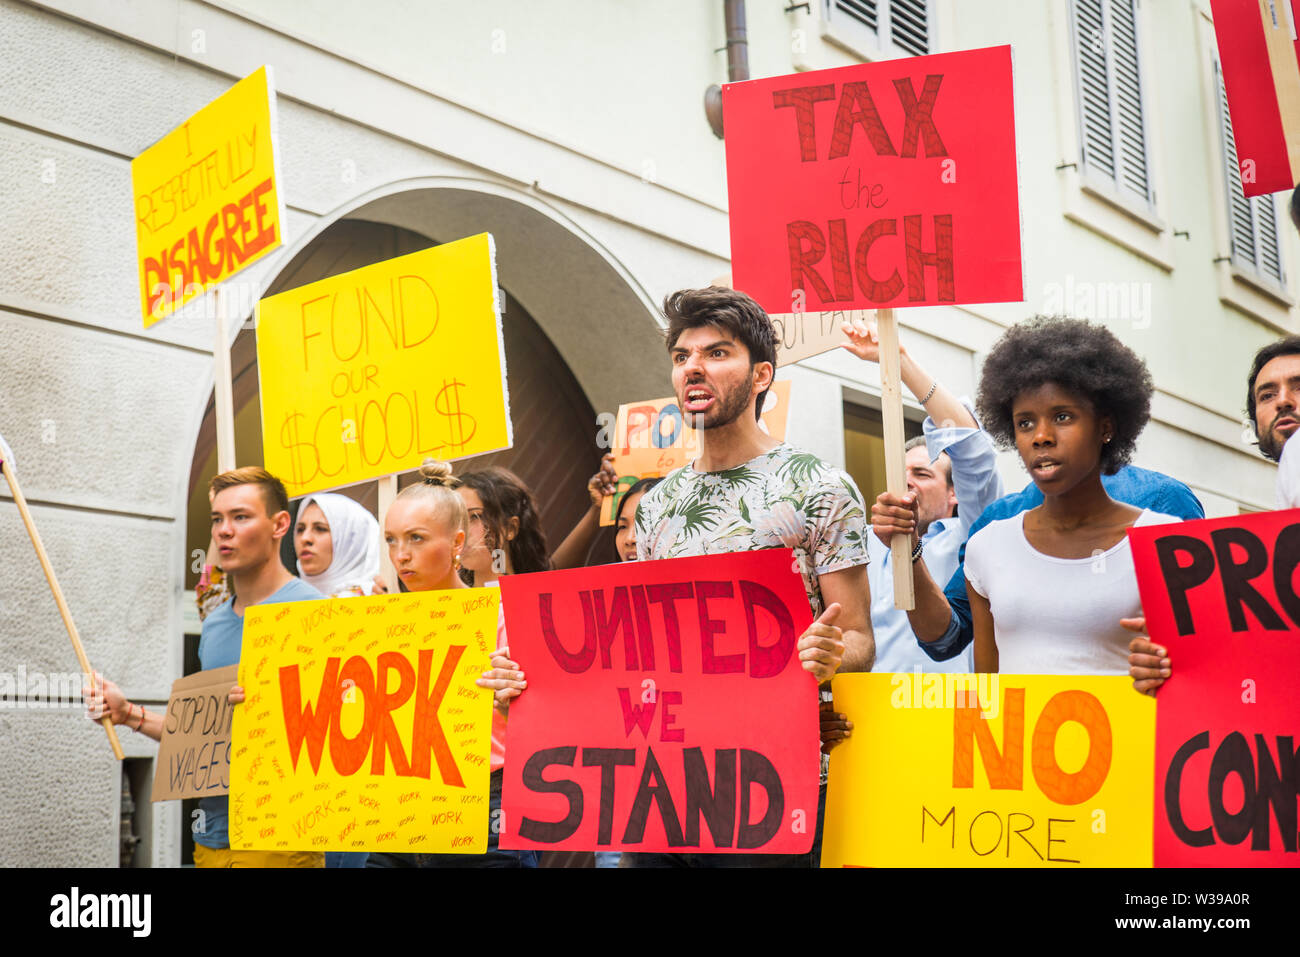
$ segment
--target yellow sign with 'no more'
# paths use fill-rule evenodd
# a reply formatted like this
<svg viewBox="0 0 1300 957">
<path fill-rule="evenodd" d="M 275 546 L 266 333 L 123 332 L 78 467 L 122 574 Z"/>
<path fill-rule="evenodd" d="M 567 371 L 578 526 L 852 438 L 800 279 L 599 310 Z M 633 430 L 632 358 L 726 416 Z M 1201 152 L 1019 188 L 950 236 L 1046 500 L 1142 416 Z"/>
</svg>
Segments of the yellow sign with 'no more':
<svg viewBox="0 0 1300 957">
<path fill-rule="evenodd" d="M 416 468 L 427 457 L 450 460 L 508 448 L 512 442 L 492 236 L 482 234 L 345 273 L 261 300 L 257 310 L 257 340 L 265 468 L 282 479 L 291 497 L 341 487 Z"/>
</svg>

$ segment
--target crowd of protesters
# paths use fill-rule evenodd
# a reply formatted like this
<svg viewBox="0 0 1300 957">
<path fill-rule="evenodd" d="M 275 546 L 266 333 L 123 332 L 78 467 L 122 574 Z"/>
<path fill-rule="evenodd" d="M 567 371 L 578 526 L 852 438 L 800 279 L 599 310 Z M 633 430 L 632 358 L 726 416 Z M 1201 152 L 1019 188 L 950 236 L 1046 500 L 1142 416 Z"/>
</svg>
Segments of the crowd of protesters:
<svg viewBox="0 0 1300 957">
<path fill-rule="evenodd" d="M 931 377 L 906 345 L 900 350 L 902 381 L 926 411 L 922 436 L 906 445 L 907 493 L 866 500 L 846 472 L 772 437 L 760 424 L 760 410 L 776 371 L 776 335 L 768 315 L 745 294 L 718 286 L 675 292 L 664 301 L 667 352 L 676 402 L 701 441 L 697 458 L 666 476 L 640 480 L 617 498 L 613 536 L 618 561 L 642 561 L 783 547 L 793 550 L 814 620 L 795 645 L 799 662 L 824 688 L 836 672 L 938 670 L 1038 674 L 1131 675 L 1137 692 L 1154 693 L 1171 672 L 1171 657 L 1146 637 L 1127 529 L 1204 517 L 1201 506 L 1186 484 L 1130 463 L 1150 414 L 1153 385 L 1144 361 L 1102 325 L 1068 318 L 1035 317 L 1008 329 L 987 355 L 974 405 Z M 283 484 L 258 467 L 218 474 L 211 482 L 212 562 L 199 587 L 204 616 L 198 657 L 204 670 L 239 662 L 244 612 L 249 605 L 381 592 L 379 528 L 403 590 L 418 591 L 492 585 L 502 576 L 582 566 L 599 536 L 599 509 L 618 486 L 613 460 L 607 454 L 586 487 L 591 506 L 557 549 L 549 551 L 536 500 L 523 479 L 500 467 L 453 474 L 449 464 L 430 461 L 378 519 L 344 494 L 316 494 L 301 501 L 293 523 Z M 1286 442 L 1300 426 L 1300 337 L 1288 337 L 1261 349 L 1246 376 L 1248 413 L 1262 454 L 1279 463 L 1278 508 L 1300 506 L 1300 449 Z M 502 618 L 492 667 L 478 682 L 494 693 L 490 801 L 499 809 L 509 702 L 527 691 L 526 663 L 513 660 Z M 204 798 L 205 827 L 196 836 L 197 866 L 324 866 L 326 855 L 233 850 L 228 847 L 226 798 Z M 498 850 L 495 831 L 484 855 L 329 855 L 330 866 L 537 866 L 536 854 Z M 601 854 L 597 866 L 817 866 L 817 844 L 811 855 Z M 162 716 L 128 700 L 113 682 L 99 676 L 86 692 L 90 713 L 160 739 Z M 894 608 L 891 541 L 906 535 L 917 597 L 914 611 Z M 875 331 L 858 321 L 844 326 L 845 349 L 866 362 L 880 361 Z M 1016 451 L 1030 482 L 1005 496 L 996 466 L 996 447 Z M 822 692 L 822 747 L 827 750 L 855 730 L 851 715 L 832 713 Z M 279 557 L 284 539 L 293 541 L 296 577 Z"/>
</svg>

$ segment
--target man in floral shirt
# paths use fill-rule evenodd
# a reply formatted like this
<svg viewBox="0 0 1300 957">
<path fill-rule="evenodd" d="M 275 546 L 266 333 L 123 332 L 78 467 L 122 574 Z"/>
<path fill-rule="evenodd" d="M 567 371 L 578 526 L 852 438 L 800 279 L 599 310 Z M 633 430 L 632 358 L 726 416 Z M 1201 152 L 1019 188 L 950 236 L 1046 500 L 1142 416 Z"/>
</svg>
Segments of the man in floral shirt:
<svg viewBox="0 0 1300 957">
<path fill-rule="evenodd" d="M 762 401 L 774 378 L 776 335 L 769 317 L 755 301 L 734 290 L 713 287 L 672 293 L 664 303 L 674 391 L 686 423 L 697 431 L 701 452 L 694 462 L 675 471 L 641 498 L 636 517 L 638 559 L 646 560 L 785 547 L 793 549 L 815 620 L 796 644 L 802 666 L 824 684 L 837 671 L 869 671 L 875 656 L 870 621 L 866 511 L 859 491 L 850 476 L 815 457 L 778 442 L 758 426 Z M 634 866 L 673 863 L 719 866 L 769 865 L 808 866 L 807 858 L 782 861 L 778 855 L 686 855 L 670 862 L 657 855 L 628 855 Z"/>
</svg>

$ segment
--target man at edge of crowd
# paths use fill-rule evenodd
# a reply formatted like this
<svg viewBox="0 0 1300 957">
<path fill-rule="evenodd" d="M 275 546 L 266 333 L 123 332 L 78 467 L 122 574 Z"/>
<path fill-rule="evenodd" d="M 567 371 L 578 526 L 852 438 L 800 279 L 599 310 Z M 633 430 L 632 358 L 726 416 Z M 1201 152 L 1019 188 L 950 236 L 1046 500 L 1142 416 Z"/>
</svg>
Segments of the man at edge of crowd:
<svg viewBox="0 0 1300 957">
<path fill-rule="evenodd" d="M 198 653 L 202 670 L 226 667 L 240 661 L 244 615 L 249 605 L 323 599 L 319 591 L 290 574 L 280 560 L 279 543 L 290 530 L 289 500 L 282 482 L 260 467 L 245 467 L 215 475 L 210 484 L 212 537 L 234 593 L 203 619 Z M 230 849 L 228 837 L 228 796 L 201 797 L 193 829 L 195 867 L 229 868 L 268 867 L 325 867 L 323 852 L 279 852 Z M 98 687 L 83 689 L 92 721 L 107 712 L 114 722 L 161 741 L 165 717 L 127 700 L 116 684 L 97 678 Z M 243 701 L 242 695 L 232 694 L 231 702 Z"/>
<path fill-rule="evenodd" d="M 1300 427 L 1300 336 L 1288 336 L 1266 345 L 1257 352 L 1248 375 L 1246 410 L 1262 455 L 1280 465 L 1276 483 L 1276 509 L 1300 508 L 1300 442 L 1289 441 Z M 1141 633 L 1130 642 L 1130 674 L 1139 693 L 1153 694 L 1170 675 L 1170 659 L 1165 648 L 1156 646 L 1145 633 L 1145 619 L 1135 619 L 1133 629 Z M 1298 189 L 1292 200 L 1293 220 L 1296 214 L 1295 196 L 1300 194 Z"/>
</svg>

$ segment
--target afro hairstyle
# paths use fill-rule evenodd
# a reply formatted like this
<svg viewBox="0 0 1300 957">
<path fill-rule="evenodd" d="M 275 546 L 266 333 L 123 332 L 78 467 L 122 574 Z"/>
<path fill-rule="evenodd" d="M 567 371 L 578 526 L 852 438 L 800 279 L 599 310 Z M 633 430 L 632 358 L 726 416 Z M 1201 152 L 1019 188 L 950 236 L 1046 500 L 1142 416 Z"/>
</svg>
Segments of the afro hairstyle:
<svg viewBox="0 0 1300 957">
<path fill-rule="evenodd" d="M 1013 405 L 1019 395 L 1050 383 L 1089 402 L 1097 415 L 1111 418 L 1114 428 L 1112 440 L 1101 447 L 1101 472 L 1111 476 L 1130 461 L 1138 437 L 1149 419 L 1153 383 L 1145 362 L 1104 326 L 1078 319 L 1038 316 L 1009 328 L 992 348 L 984 364 L 979 385 L 978 410 L 987 431 L 1004 448 L 1015 448 Z"/>
</svg>

